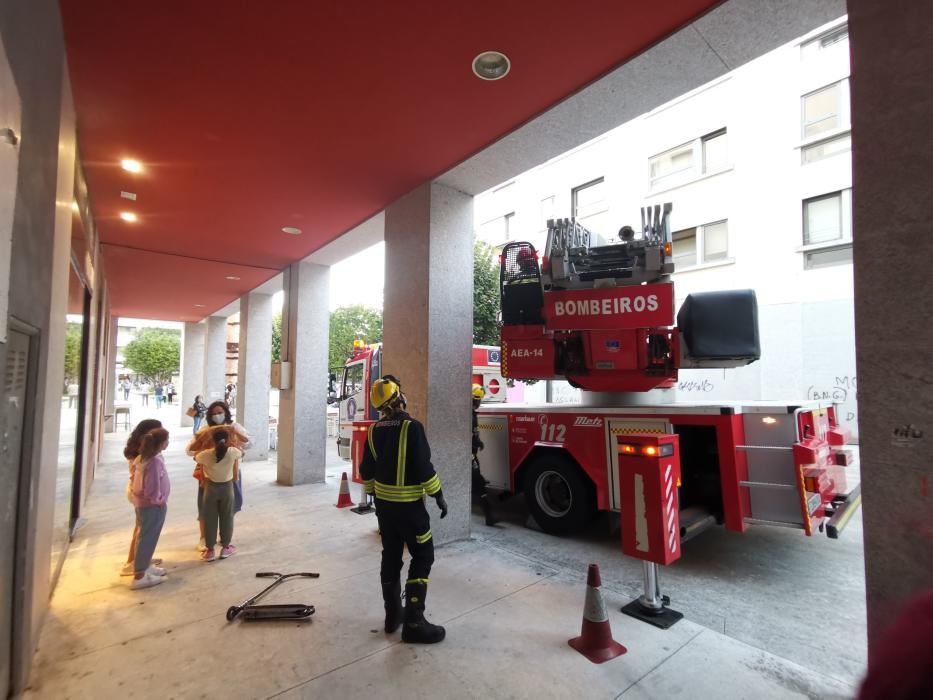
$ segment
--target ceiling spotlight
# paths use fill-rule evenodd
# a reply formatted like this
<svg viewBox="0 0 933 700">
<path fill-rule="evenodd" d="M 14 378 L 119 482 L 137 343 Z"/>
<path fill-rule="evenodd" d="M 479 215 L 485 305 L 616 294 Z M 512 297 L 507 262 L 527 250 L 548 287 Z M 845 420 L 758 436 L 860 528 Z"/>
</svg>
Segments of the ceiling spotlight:
<svg viewBox="0 0 933 700">
<path fill-rule="evenodd" d="M 137 215 L 131 212 L 121 212 L 120 217 L 123 221 L 130 222 L 136 222 L 138 218 Z"/>
<path fill-rule="evenodd" d="M 280 229 L 285 233 L 293 235 L 299 235 L 303 232 L 301 229 L 294 227 L 287 226 Z"/>
<path fill-rule="evenodd" d="M 503 53 L 496 51 L 484 51 L 474 58 L 472 64 L 472 69 L 475 75 L 483 80 L 492 81 L 498 80 L 506 76 L 510 70 L 510 60 Z"/>
<path fill-rule="evenodd" d="M 238 276 L 229 275 L 224 279 L 235 281 L 242 279 Z"/>
<path fill-rule="evenodd" d="M 140 173 L 142 170 L 142 166 L 140 162 L 136 160 L 132 159 L 123 159 L 121 162 L 121 167 L 125 170 L 132 173 Z"/>
</svg>

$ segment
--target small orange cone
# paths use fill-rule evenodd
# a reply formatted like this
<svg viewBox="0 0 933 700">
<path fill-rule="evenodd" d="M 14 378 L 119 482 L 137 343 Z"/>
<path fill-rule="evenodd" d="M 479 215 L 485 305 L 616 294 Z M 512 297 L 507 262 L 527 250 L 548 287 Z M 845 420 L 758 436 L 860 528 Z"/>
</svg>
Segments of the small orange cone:
<svg viewBox="0 0 933 700">
<path fill-rule="evenodd" d="M 594 663 L 602 663 L 626 653 L 627 649 L 622 645 L 613 640 L 607 612 L 600 590 L 601 583 L 598 564 L 589 564 L 587 586 L 581 633 L 579 637 L 568 640 L 568 644 Z"/>
<path fill-rule="evenodd" d="M 350 496 L 347 473 L 343 472 L 341 480 L 338 499 L 336 507 L 343 508 L 353 506 L 354 504 Z"/>
</svg>

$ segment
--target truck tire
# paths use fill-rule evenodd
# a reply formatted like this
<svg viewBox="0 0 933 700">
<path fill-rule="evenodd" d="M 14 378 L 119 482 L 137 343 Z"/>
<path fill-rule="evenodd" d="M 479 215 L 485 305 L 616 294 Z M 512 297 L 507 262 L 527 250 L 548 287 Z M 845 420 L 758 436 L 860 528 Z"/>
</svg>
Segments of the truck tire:
<svg viewBox="0 0 933 700">
<path fill-rule="evenodd" d="M 531 513 L 543 531 L 555 535 L 569 534 L 583 529 L 592 519 L 595 512 L 594 489 L 575 462 L 567 456 L 556 452 L 544 452 L 534 457 L 528 466 L 524 480 L 525 499 Z"/>
</svg>

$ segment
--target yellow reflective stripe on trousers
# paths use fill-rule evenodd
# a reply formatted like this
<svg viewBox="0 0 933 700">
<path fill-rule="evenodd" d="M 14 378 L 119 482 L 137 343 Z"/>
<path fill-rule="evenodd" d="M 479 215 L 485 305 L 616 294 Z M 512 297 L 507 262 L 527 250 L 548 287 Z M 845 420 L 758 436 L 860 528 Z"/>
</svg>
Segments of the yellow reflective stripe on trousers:
<svg viewBox="0 0 933 700">
<path fill-rule="evenodd" d="M 439 480 L 439 477 L 435 474 L 432 478 L 422 483 L 421 485 L 424 490 L 427 494 L 432 496 L 441 490 L 441 484 Z"/>
<path fill-rule="evenodd" d="M 416 535 L 416 542 L 419 544 L 423 544 L 428 541 L 432 538 L 432 531 L 428 530 L 427 532 L 421 535 Z"/>
<path fill-rule="evenodd" d="M 375 491 L 376 497 L 382 500 L 396 502 L 413 502 L 419 500 L 423 497 L 423 489 L 420 484 L 416 485 L 397 487 L 399 486 L 389 485 L 376 481 L 375 484 Z"/>
<path fill-rule="evenodd" d="M 374 424 L 368 427 L 368 435 L 367 439 L 370 450 L 374 460 L 378 459 L 377 458 L 377 454 L 374 446 L 373 435 Z"/>
<path fill-rule="evenodd" d="M 368 494 L 374 493 L 375 479 L 363 480 L 364 492 Z"/>
<path fill-rule="evenodd" d="M 396 486 L 401 487 L 405 485 L 405 472 L 407 452 L 407 433 L 411 422 L 406 420 L 402 423 L 399 440 L 397 460 L 397 469 Z"/>
<path fill-rule="evenodd" d="M 410 579 L 406 580 L 406 584 L 429 584 L 429 578 L 417 578 L 415 579 Z"/>
</svg>

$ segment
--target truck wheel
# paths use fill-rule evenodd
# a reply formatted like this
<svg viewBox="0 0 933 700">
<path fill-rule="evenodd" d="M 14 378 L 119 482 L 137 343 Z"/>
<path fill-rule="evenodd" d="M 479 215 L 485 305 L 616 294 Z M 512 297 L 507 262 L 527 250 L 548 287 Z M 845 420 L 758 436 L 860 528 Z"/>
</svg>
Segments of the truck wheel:
<svg viewBox="0 0 933 700">
<path fill-rule="evenodd" d="M 580 530 L 592 519 L 595 509 L 592 487 L 572 460 L 561 454 L 546 453 L 535 457 L 527 469 L 524 484 L 525 497 L 530 511 L 541 528 L 549 534 L 560 535 L 572 533 Z"/>
</svg>

